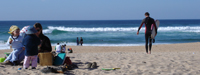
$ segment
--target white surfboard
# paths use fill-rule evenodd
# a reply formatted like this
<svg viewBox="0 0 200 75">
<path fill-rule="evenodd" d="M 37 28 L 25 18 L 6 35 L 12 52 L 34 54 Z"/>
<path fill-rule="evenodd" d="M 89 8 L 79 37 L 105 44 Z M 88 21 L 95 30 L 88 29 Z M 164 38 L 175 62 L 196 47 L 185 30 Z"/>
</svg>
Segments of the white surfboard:
<svg viewBox="0 0 200 75">
<path fill-rule="evenodd" d="M 152 28 L 151 40 L 152 39 L 154 39 L 156 35 L 156 33 L 154 25 L 153 24 L 151 28 Z M 157 31 L 160 23 L 159 20 L 156 20 L 155 22 L 157 27 Z"/>
</svg>

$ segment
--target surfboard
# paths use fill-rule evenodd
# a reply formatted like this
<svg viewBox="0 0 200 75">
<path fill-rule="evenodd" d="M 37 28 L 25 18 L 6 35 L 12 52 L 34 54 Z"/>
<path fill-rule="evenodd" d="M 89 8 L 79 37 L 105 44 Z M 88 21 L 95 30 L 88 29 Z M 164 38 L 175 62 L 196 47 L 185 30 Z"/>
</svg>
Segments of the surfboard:
<svg viewBox="0 0 200 75">
<path fill-rule="evenodd" d="M 119 68 L 102 68 L 102 70 L 108 70 L 106 71 L 112 70 L 121 69 Z"/>
<path fill-rule="evenodd" d="M 154 25 L 151 26 L 152 30 L 151 38 L 154 39 L 156 35 L 156 33 Z M 157 20 L 155 21 L 157 28 L 158 29 L 160 23 L 159 20 Z"/>
</svg>

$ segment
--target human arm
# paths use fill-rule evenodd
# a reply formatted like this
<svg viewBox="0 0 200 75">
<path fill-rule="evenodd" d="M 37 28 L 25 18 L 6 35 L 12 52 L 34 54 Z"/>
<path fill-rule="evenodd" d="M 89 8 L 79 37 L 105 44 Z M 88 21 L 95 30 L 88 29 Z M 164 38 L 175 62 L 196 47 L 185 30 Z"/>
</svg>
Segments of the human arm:
<svg viewBox="0 0 200 75">
<path fill-rule="evenodd" d="M 41 52 L 41 47 L 40 49 L 41 45 L 41 41 L 38 37 L 38 43 L 39 43 L 37 47 L 38 47 L 38 52 Z"/>
<path fill-rule="evenodd" d="M 12 36 L 10 36 L 7 41 L 6 44 L 6 45 L 11 46 L 11 45 L 13 41 L 14 40 L 10 37 Z"/>
<path fill-rule="evenodd" d="M 27 48 L 25 46 L 27 41 L 26 38 L 23 38 L 22 42 L 23 48 L 22 46 L 22 50 L 25 50 Z"/>
<path fill-rule="evenodd" d="M 137 36 L 139 33 L 139 31 L 143 25 L 145 21 L 145 19 L 143 19 L 141 23 L 139 29 L 138 27 Z"/>
</svg>

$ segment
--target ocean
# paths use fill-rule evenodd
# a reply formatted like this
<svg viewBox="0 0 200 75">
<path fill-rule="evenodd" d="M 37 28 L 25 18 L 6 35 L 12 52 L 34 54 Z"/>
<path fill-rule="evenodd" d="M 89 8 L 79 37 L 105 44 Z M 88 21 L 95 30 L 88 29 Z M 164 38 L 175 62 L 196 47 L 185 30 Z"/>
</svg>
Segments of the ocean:
<svg viewBox="0 0 200 75">
<path fill-rule="evenodd" d="M 80 41 L 80 37 L 82 37 L 84 42 L 83 46 L 140 46 L 145 44 L 145 40 L 144 35 L 145 29 L 144 24 L 141 30 L 139 35 L 136 35 L 138 28 L 139 27 L 142 20 L 60 20 L 56 21 L 54 20 L 52 21 L 0 21 L 0 50 L 5 49 L 9 49 L 9 47 L 5 45 L 6 41 L 7 41 L 10 34 L 8 34 L 9 29 L 11 25 L 16 25 L 21 29 L 25 26 L 29 25 L 33 25 L 37 22 L 42 24 L 43 28 L 43 33 L 50 38 L 51 43 L 54 47 L 57 43 L 65 44 L 68 46 L 76 46 L 76 38 L 78 37 Z M 199 42 L 200 40 L 200 19 L 184 19 L 182 20 L 158 20 L 160 21 L 160 25 L 158 29 L 158 33 L 156 37 L 155 38 L 155 43 L 153 43 L 153 45 L 158 44 L 167 44 L 182 43 Z"/>
</svg>

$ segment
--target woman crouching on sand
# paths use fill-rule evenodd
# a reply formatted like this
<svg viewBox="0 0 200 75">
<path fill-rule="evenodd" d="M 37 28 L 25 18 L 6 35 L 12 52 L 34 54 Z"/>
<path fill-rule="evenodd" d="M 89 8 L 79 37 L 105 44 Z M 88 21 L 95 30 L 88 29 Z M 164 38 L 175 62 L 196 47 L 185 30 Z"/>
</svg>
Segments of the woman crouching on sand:
<svg viewBox="0 0 200 75">
<path fill-rule="evenodd" d="M 52 50 L 50 39 L 42 33 L 42 31 L 43 29 L 41 24 L 39 23 L 35 23 L 34 26 L 38 32 L 35 34 L 40 38 L 41 42 L 41 44 L 38 48 L 40 53 L 41 52 L 51 52 Z"/>
</svg>

